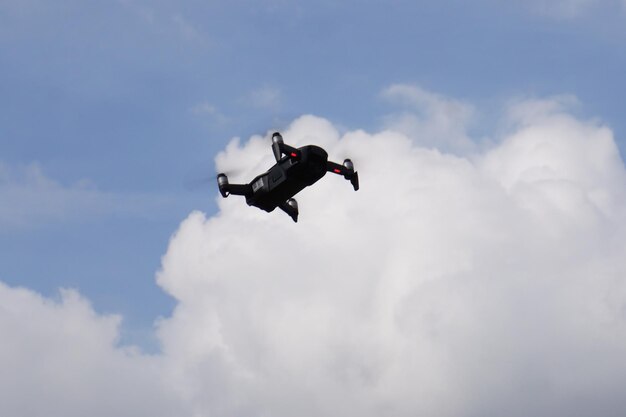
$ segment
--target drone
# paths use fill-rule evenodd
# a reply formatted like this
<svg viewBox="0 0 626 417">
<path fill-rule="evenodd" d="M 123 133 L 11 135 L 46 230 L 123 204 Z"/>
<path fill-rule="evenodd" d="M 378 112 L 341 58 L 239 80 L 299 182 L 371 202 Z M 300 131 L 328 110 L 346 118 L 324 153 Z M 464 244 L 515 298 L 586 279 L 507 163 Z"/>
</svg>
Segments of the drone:
<svg viewBox="0 0 626 417">
<path fill-rule="evenodd" d="M 327 152 L 319 146 L 309 145 L 295 148 L 285 144 L 280 133 L 275 131 L 272 136 L 272 149 L 276 162 L 268 171 L 257 176 L 249 184 L 230 184 L 226 175 L 222 173 L 217 175 L 217 184 L 222 197 L 227 198 L 230 194 L 245 196 L 248 205 L 257 207 L 267 212 L 271 212 L 278 207 L 293 219 L 295 223 L 298 219 L 298 205 L 293 196 L 302 190 L 318 181 L 328 172 L 342 176 L 351 183 L 356 192 L 359 188 L 358 172 L 354 171 L 354 165 L 350 159 L 345 159 L 342 165 L 329 161 Z"/>
</svg>

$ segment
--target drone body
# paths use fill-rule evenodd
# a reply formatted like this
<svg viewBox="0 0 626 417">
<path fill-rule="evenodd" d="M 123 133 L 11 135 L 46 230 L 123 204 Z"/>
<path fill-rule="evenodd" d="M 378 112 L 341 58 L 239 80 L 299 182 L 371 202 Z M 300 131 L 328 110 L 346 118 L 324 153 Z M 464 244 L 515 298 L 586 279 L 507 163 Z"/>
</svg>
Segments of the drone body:
<svg viewBox="0 0 626 417">
<path fill-rule="evenodd" d="M 272 149 L 277 162 L 268 171 L 256 177 L 248 184 L 230 184 L 225 174 L 221 173 L 217 177 L 218 186 L 222 196 L 226 197 L 231 194 L 245 196 L 248 205 L 257 207 L 270 213 L 277 207 L 285 211 L 296 223 L 298 216 L 298 208 L 296 200 L 292 197 L 306 187 L 312 185 L 329 172 L 341 175 L 352 183 L 355 191 L 359 189 L 358 176 L 351 161 L 347 158 L 342 165 L 329 161 L 327 151 L 315 145 L 309 145 L 298 148 L 294 148 L 284 143 L 281 135 L 277 131 L 272 138 Z"/>
</svg>

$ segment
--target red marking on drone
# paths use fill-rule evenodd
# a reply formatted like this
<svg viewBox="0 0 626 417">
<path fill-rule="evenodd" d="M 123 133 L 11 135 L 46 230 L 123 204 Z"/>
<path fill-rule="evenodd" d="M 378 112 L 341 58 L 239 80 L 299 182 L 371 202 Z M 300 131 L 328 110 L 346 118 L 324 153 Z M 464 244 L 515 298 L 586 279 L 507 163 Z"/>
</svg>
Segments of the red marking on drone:
<svg viewBox="0 0 626 417">
<path fill-rule="evenodd" d="M 291 153 L 291 157 L 297 157 L 297 153 L 293 152 Z"/>
<path fill-rule="evenodd" d="M 334 169 L 334 172 L 338 174 L 342 171 L 339 169 Z"/>
</svg>

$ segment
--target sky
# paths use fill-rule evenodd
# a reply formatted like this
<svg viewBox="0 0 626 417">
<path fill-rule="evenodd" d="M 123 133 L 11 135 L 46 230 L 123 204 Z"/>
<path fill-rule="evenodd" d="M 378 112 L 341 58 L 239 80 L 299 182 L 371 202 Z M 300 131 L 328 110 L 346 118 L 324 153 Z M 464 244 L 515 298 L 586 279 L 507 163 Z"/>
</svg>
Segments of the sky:
<svg viewBox="0 0 626 417">
<path fill-rule="evenodd" d="M 620 390 L 626 381 L 623 355 L 626 350 L 626 175 L 622 156 L 626 150 L 626 80 L 626 3 L 618 0 L 442 1 L 182 1 L 57 2 L 0 0 L 0 335 L 0 415 L 98 415 L 219 416 L 252 415 L 430 415 L 434 416 L 559 415 L 620 415 L 625 405 Z M 277 129 L 291 145 L 319 144 L 337 161 L 351 156 L 360 175 L 361 189 L 356 193 L 340 178 L 327 178 L 298 195 L 300 218 L 297 225 L 281 212 L 264 213 L 235 198 L 218 199 L 214 173 L 230 172 L 232 181 L 246 181 L 271 166 L 270 134 Z"/>
</svg>

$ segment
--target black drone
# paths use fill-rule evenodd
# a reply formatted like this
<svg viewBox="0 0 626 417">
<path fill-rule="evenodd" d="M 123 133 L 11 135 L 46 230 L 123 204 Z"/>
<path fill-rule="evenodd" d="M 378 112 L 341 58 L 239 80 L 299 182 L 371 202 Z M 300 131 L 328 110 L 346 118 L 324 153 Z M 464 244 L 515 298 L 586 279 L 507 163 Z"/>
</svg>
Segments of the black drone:
<svg viewBox="0 0 626 417">
<path fill-rule="evenodd" d="M 324 176 L 328 171 L 342 176 L 351 183 L 355 191 L 359 189 L 358 173 L 354 169 L 354 165 L 350 159 L 345 159 L 342 165 L 329 161 L 327 152 L 319 146 L 311 145 L 295 148 L 285 144 L 280 133 L 276 132 L 272 136 L 272 149 L 277 162 L 268 171 L 256 177 L 248 184 L 229 184 L 227 176 L 223 173 L 218 174 L 217 181 L 220 193 L 225 199 L 229 194 L 245 196 L 247 204 L 271 213 L 277 206 L 286 213 L 296 222 L 298 218 L 298 204 L 292 197 L 306 187 L 312 185 Z"/>
</svg>

